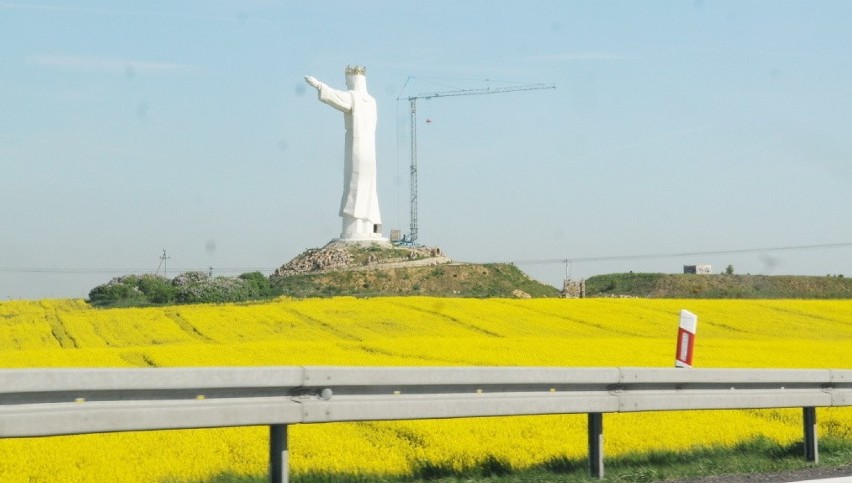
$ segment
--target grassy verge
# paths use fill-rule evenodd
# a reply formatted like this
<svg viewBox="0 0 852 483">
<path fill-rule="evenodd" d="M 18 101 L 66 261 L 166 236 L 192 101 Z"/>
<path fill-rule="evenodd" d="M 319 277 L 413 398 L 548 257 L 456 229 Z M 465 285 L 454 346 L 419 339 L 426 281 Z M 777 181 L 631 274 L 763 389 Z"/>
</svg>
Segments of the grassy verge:
<svg viewBox="0 0 852 483">
<path fill-rule="evenodd" d="M 605 481 L 648 482 L 707 476 L 776 472 L 802 469 L 814 466 L 804 460 L 802 443 L 783 445 L 764 438 L 760 438 L 741 443 L 731 448 L 696 448 L 688 452 L 659 451 L 609 458 L 605 460 Z M 558 458 L 531 469 L 516 471 L 500 460 L 488 458 L 477 467 L 461 473 L 444 466 L 427 463 L 419 464 L 411 477 L 393 477 L 369 475 L 333 475 L 318 473 L 292 475 L 290 480 L 296 483 L 339 483 L 344 482 L 373 483 L 422 482 L 492 482 L 496 483 L 560 481 L 565 482 L 599 481 L 588 478 L 587 462 L 583 459 Z M 852 440 L 826 437 L 820 441 L 820 466 L 827 467 L 852 465 Z M 268 481 L 267 475 L 240 476 L 222 474 L 203 483 L 261 483 Z M 163 483 L 202 483 L 172 480 Z"/>
<path fill-rule="evenodd" d="M 852 279 L 842 275 L 808 276 L 731 275 L 727 274 L 707 275 L 647 273 L 621 273 L 594 276 L 586 279 L 586 293 L 588 297 L 609 296 L 626 296 L 656 298 L 743 299 L 852 299 Z"/>
<path fill-rule="evenodd" d="M 523 293 L 535 298 L 559 296 L 559 291 L 554 287 L 535 281 L 512 264 L 465 264 L 383 269 L 371 270 L 297 274 L 273 278 L 271 283 L 276 292 L 297 298 L 343 296 L 369 297 L 386 296 L 409 296 L 413 295 L 447 297 L 487 298 L 491 297 L 514 298 Z"/>
</svg>

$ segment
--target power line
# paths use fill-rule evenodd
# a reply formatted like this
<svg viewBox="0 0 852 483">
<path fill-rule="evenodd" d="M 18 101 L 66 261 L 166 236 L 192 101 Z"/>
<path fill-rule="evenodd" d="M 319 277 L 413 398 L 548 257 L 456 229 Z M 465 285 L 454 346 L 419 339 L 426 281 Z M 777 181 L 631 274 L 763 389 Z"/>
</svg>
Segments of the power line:
<svg viewBox="0 0 852 483">
<path fill-rule="evenodd" d="M 0 268 L 0 273 L 34 273 L 57 274 L 82 275 L 85 274 L 156 274 L 155 270 L 139 268 L 105 268 L 95 269 L 73 268 L 44 268 L 22 267 L 7 267 L 5 268 Z M 217 273 L 240 273 L 257 271 L 262 272 L 272 272 L 276 269 L 267 267 L 226 267 L 222 268 L 216 267 Z M 188 268 L 177 268 L 173 267 L 173 272 L 205 271 L 196 267 Z"/>
<path fill-rule="evenodd" d="M 589 257 L 574 257 L 526 260 L 509 260 L 508 263 L 523 264 L 530 264 L 579 263 L 586 262 L 669 258 L 685 256 L 718 255 L 756 253 L 783 251 L 795 251 L 852 247 L 852 242 L 801 245 L 763 248 L 751 248 L 707 251 L 677 252 L 649 254 L 601 256 Z M 106 274 L 155 273 L 155 271 L 147 268 L 51 268 L 29 267 L 0 267 L 0 273 L 34 273 L 79 275 L 80 274 Z M 273 272 L 275 268 L 263 267 L 217 267 L 216 271 L 220 273 Z M 181 272 L 196 271 L 206 271 L 193 267 L 173 267 L 173 271 Z"/>
<path fill-rule="evenodd" d="M 767 252 L 809 250 L 852 247 L 852 242 L 837 243 L 802 245 L 765 248 L 752 248 L 709 251 L 679 252 L 653 254 L 623 255 L 550 259 L 528 260 L 514 261 L 511 263 L 520 264 L 544 264 L 605 261 L 628 260 L 653 259 L 669 258 L 687 256 L 719 255 L 732 254 L 759 253 Z"/>
</svg>

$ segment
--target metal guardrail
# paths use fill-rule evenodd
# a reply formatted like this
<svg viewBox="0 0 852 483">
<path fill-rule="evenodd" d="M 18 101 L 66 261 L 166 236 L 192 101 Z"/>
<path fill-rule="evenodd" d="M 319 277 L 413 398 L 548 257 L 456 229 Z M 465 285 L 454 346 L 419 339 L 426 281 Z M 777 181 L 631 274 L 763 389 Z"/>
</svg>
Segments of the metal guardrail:
<svg viewBox="0 0 852 483">
<path fill-rule="evenodd" d="M 291 424 L 371 420 L 398 420 L 519 415 L 588 413 L 590 474 L 603 478 L 603 414 L 617 412 L 802 407 L 806 459 L 818 461 L 815 407 L 852 406 L 852 370 L 698 369 L 505 367 L 282 367 L 246 368 L 55 369 L 22 369 L 0 370 L 0 437 L 24 437 L 142 430 L 270 425 L 270 482 L 288 481 L 287 426 Z"/>
</svg>

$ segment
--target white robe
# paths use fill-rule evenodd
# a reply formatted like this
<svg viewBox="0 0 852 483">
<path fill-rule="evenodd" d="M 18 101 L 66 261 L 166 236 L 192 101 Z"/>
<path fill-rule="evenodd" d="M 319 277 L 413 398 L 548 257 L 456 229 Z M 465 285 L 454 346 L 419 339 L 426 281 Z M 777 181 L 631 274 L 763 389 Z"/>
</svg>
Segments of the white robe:
<svg viewBox="0 0 852 483">
<path fill-rule="evenodd" d="M 381 220 L 377 194 L 375 137 L 377 118 L 376 100 L 366 92 L 357 90 L 339 91 L 322 84 L 318 90 L 319 100 L 344 113 L 345 126 L 344 187 L 340 210 L 340 217 L 345 215 L 368 221 L 370 225 L 381 225 Z"/>
</svg>

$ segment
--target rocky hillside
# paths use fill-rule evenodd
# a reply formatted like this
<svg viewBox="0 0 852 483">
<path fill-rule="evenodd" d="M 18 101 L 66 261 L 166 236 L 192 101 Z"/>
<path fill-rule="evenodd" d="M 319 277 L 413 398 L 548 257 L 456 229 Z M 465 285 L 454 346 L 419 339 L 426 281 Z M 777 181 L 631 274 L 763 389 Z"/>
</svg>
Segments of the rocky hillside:
<svg viewBox="0 0 852 483">
<path fill-rule="evenodd" d="M 453 262 L 437 248 L 421 247 L 397 247 L 388 243 L 337 243 L 307 250 L 280 267 L 269 278 L 258 272 L 241 274 L 237 277 L 212 277 L 202 272 L 183 273 L 172 279 L 152 274 L 119 276 L 90 290 L 89 303 L 99 307 L 120 307 L 201 303 L 239 302 L 274 298 L 279 296 L 303 298 L 308 297 L 355 296 L 360 297 L 421 295 L 476 298 L 497 297 L 507 298 L 556 297 L 561 295 L 556 288 L 533 280 L 514 266 L 507 264 L 491 264 L 485 265 Z"/>
<path fill-rule="evenodd" d="M 273 273 L 272 277 L 283 277 L 301 274 L 359 270 L 387 269 L 391 268 L 433 266 L 440 264 L 451 263 L 451 259 L 445 256 L 439 248 L 421 247 L 399 247 L 386 242 L 372 242 L 356 243 L 332 242 L 321 248 L 308 249 L 279 268 Z"/>
<path fill-rule="evenodd" d="M 474 264 L 454 262 L 438 248 L 422 247 L 396 247 L 389 244 L 368 243 L 364 244 L 332 243 L 323 248 L 307 250 L 275 271 L 269 282 L 278 292 L 288 296 L 301 297 L 350 295 L 355 296 L 389 296 L 422 295 L 454 297 L 521 297 L 556 297 L 561 296 L 556 288 L 533 280 L 512 264 Z"/>
</svg>

